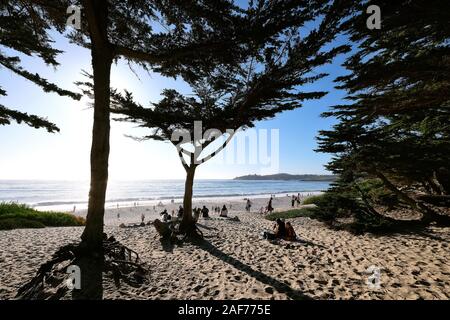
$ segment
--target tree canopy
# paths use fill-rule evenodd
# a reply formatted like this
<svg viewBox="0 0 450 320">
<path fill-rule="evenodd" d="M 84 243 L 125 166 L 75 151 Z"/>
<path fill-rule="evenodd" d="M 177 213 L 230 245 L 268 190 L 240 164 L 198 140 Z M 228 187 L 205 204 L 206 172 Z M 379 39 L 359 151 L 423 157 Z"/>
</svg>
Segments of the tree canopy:
<svg viewBox="0 0 450 320">
<path fill-rule="evenodd" d="M 26 2 L 1 1 L 0 6 L 0 47 L 7 50 L 0 50 L 0 65 L 18 75 L 32 82 L 41 87 L 44 92 L 54 92 L 62 96 L 67 96 L 77 100 L 81 99 L 81 95 L 70 91 L 59 88 L 57 85 L 49 82 L 38 74 L 24 69 L 21 65 L 21 58 L 14 53 L 20 53 L 29 56 L 34 56 L 43 60 L 46 64 L 54 67 L 58 66 L 57 55 L 62 52 L 52 47 L 52 41 L 49 33 L 52 27 L 62 30 L 64 25 L 52 23 L 49 16 L 53 14 L 52 7 L 48 8 Z M 14 121 L 19 123 L 24 122 L 30 126 L 37 128 L 44 128 L 51 132 L 59 131 L 57 126 L 43 118 L 8 108 L 0 104 L 0 125 L 6 125 Z M 0 87 L 0 96 L 6 96 L 7 92 Z"/>
<path fill-rule="evenodd" d="M 434 205 L 439 197 L 448 208 L 449 203 L 446 199 L 450 191 L 450 130 L 449 122 L 450 116 L 450 15 L 448 10 L 441 10 L 447 5 L 446 1 L 366 1 L 356 4 L 352 15 L 344 24 L 344 29 L 357 48 L 344 64 L 350 74 L 335 79 L 339 89 L 347 90 L 349 103 L 333 106 L 331 111 L 323 114 L 327 117 L 336 117 L 339 121 L 332 129 L 319 132 L 319 151 L 336 154 L 327 169 L 341 176 L 339 189 L 353 187 L 364 179 L 376 179 L 403 203 L 426 214 L 431 210 L 426 200 L 434 199 Z M 375 3 L 381 8 L 382 25 L 380 30 L 369 30 L 366 25 L 365 7 Z"/>
<path fill-rule="evenodd" d="M 141 139 L 169 140 L 176 146 L 183 165 L 188 175 L 187 192 L 191 193 L 193 177 L 196 167 L 214 156 L 224 148 L 237 130 L 253 127 L 257 121 L 269 119 L 284 111 L 292 110 L 302 106 L 303 101 L 322 98 L 327 92 L 321 91 L 304 92 L 301 87 L 328 75 L 315 72 L 316 68 L 332 61 L 335 56 L 350 49 L 347 45 L 329 45 L 334 39 L 340 27 L 340 20 L 347 7 L 343 1 L 319 1 L 306 4 L 298 4 L 295 8 L 295 21 L 286 24 L 276 33 L 271 29 L 259 29 L 257 40 L 244 45 L 244 50 L 232 60 L 215 61 L 211 60 L 190 66 L 189 72 L 183 71 L 183 78 L 191 86 L 192 94 L 184 94 L 172 89 L 164 90 L 162 100 L 145 108 L 133 99 L 132 93 L 128 91 L 122 94 L 116 90 L 113 94 L 112 112 L 126 116 L 119 120 L 137 123 L 141 127 L 150 129 L 150 133 Z M 265 7 L 249 7 L 246 13 L 249 21 L 258 20 Z M 205 156 L 203 151 L 226 132 L 228 136 L 223 144 Z M 190 215 L 190 199 L 185 198 L 185 215 Z M 314 22 L 315 27 L 307 32 L 302 28 L 308 23 Z M 201 122 L 200 132 L 195 132 L 199 122 Z M 270 2 L 259 1 L 259 5 Z M 274 21 L 270 15 L 269 22 Z M 188 137 L 181 140 L 177 137 Z"/>
</svg>

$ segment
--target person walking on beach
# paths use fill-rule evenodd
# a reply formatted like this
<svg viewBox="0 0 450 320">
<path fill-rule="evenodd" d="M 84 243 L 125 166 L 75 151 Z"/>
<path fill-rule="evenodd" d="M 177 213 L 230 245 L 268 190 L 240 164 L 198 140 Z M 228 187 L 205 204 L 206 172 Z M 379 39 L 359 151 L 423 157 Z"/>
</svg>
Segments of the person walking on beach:
<svg viewBox="0 0 450 320">
<path fill-rule="evenodd" d="M 294 208 L 295 202 L 297 198 L 293 195 L 292 194 L 291 207 Z"/>
<path fill-rule="evenodd" d="M 144 223 L 145 219 L 145 216 L 142 212 L 141 217 L 141 223 Z"/>
<path fill-rule="evenodd" d="M 252 205 L 250 199 L 247 199 L 246 207 L 246 211 L 249 212 L 250 212 L 251 207 Z"/>
<path fill-rule="evenodd" d="M 120 213 L 118 211 L 117 215 L 117 219 L 120 220 Z"/>
<path fill-rule="evenodd" d="M 272 213 L 274 209 L 272 205 L 273 198 L 271 197 L 268 204 L 267 208 L 267 212 L 270 213 Z"/>
</svg>

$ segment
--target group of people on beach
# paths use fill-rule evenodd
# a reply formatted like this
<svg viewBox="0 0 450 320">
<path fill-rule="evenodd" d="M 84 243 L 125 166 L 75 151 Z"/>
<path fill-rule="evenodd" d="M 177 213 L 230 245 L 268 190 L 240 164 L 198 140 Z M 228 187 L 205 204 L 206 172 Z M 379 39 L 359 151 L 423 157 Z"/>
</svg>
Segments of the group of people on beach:
<svg viewBox="0 0 450 320">
<path fill-rule="evenodd" d="M 281 239 L 289 241 L 294 241 L 298 239 L 294 229 L 290 223 L 278 218 L 274 226 L 273 232 L 264 232 L 263 235 L 264 239 L 271 240 Z M 182 219 L 184 213 L 184 209 L 182 205 L 180 205 L 177 211 L 172 210 L 171 215 L 166 208 L 160 213 L 163 222 L 171 224 Z M 200 216 L 206 219 L 210 217 L 209 214 L 210 211 L 204 204 L 202 208 L 198 207 L 193 208 L 193 218 L 196 223 L 199 220 Z M 225 204 L 221 207 L 217 206 L 210 208 L 221 217 L 228 217 L 228 209 Z M 273 196 L 271 196 L 266 207 L 260 209 L 261 213 L 272 213 L 274 209 L 273 206 Z M 298 196 L 292 195 L 292 206 L 293 208 L 297 202 L 297 207 L 301 202 L 301 197 L 299 193 Z M 245 208 L 246 212 L 250 212 L 252 204 L 251 200 L 247 198 Z M 141 217 L 141 225 L 145 220 L 145 216 L 142 212 Z M 117 217 L 120 221 L 120 213 L 118 212 Z"/>
<path fill-rule="evenodd" d="M 224 204 L 222 208 L 218 207 L 220 206 L 214 207 L 214 212 L 220 215 L 218 216 L 221 217 L 228 217 L 228 210 L 225 204 Z M 231 209 L 231 204 L 230 207 Z"/>
<path fill-rule="evenodd" d="M 269 200 L 268 205 L 265 207 L 261 207 L 259 211 L 260 214 L 269 214 L 273 212 L 274 211 L 273 204 L 274 195 L 271 195 L 271 196 Z"/>
<path fill-rule="evenodd" d="M 203 208 L 194 208 L 193 211 L 193 218 L 195 222 L 197 222 L 200 216 L 200 215 L 204 218 L 209 218 L 209 209 L 205 206 L 201 207 Z"/>
<path fill-rule="evenodd" d="M 166 208 L 160 214 L 164 222 L 167 222 L 172 221 L 174 216 L 176 215 L 177 219 L 182 219 L 184 211 L 183 207 L 180 205 L 178 210 L 176 214 L 174 209 L 170 215 Z M 201 208 L 196 208 L 198 207 L 193 208 L 193 219 L 197 222 L 200 217 L 205 218 L 210 218 L 209 213 L 210 211 L 205 205 Z M 228 215 L 228 210 L 226 206 L 224 204 L 222 208 L 218 207 L 213 207 L 212 209 L 215 213 L 219 214 L 219 217 L 227 217 Z"/>
<path fill-rule="evenodd" d="M 302 199 L 302 197 L 299 192 L 297 195 L 298 196 L 292 195 L 291 203 L 291 207 L 294 208 L 296 204 L 297 208 L 298 207 L 300 206 Z"/>
</svg>

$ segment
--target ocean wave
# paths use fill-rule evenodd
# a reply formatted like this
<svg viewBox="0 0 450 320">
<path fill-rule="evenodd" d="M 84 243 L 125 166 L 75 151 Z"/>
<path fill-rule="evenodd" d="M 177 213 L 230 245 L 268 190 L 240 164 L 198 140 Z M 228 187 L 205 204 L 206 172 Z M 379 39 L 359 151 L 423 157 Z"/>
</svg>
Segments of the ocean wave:
<svg viewBox="0 0 450 320">
<path fill-rule="evenodd" d="M 193 196 L 193 199 L 206 198 L 238 197 L 241 196 L 245 197 L 252 196 L 260 196 L 265 195 L 270 196 L 270 194 L 281 195 L 291 193 L 320 192 L 325 191 L 322 189 L 310 189 L 306 190 L 288 190 L 278 191 L 273 193 L 263 192 L 232 193 L 222 194 L 218 193 L 214 194 L 197 194 Z M 138 197 L 116 198 L 106 200 L 106 204 L 110 204 L 130 202 L 141 202 L 151 201 L 178 200 L 183 198 L 183 195 L 179 194 L 180 195 L 172 196 L 148 197 Z M 32 206 L 37 207 L 44 207 L 57 206 L 72 205 L 87 204 L 89 201 L 73 200 L 74 201 L 67 200 L 62 201 L 44 201 L 33 203 Z"/>
</svg>

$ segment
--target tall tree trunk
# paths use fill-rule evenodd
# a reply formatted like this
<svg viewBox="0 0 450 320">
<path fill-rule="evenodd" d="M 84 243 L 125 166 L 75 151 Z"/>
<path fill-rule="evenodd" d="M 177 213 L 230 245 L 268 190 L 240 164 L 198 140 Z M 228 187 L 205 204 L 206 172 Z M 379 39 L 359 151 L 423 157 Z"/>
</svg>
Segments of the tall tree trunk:
<svg viewBox="0 0 450 320">
<path fill-rule="evenodd" d="M 91 248 L 96 249 L 101 248 L 103 239 L 104 208 L 108 177 L 108 164 L 110 148 L 109 142 L 110 134 L 110 77 L 113 54 L 109 47 L 107 37 L 107 2 L 103 0 L 97 0 L 95 1 L 85 1 L 86 10 L 89 24 L 92 46 L 91 50 L 92 60 L 94 88 L 94 116 L 92 142 L 90 161 L 91 165 L 91 176 L 88 209 L 85 229 L 81 237 L 84 244 Z"/>
<path fill-rule="evenodd" d="M 450 170 L 446 168 L 442 167 L 438 169 L 436 173 L 436 177 L 440 185 L 443 187 L 445 196 L 446 195 L 450 195 Z"/>
<path fill-rule="evenodd" d="M 180 231 L 184 233 L 188 233 L 194 230 L 194 224 L 192 212 L 192 206 L 193 186 L 196 167 L 195 163 L 190 166 L 186 171 L 187 173 L 185 184 L 185 189 L 183 202 L 183 206 L 184 212 L 180 226 Z"/>
<path fill-rule="evenodd" d="M 438 195 L 442 194 L 440 189 L 438 185 L 436 184 L 436 180 L 432 177 L 427 177 L 427 181 L 429 185 L 432 190 L 432 193 L 430 194 L 436 194 Z"/>
<path fill-rule="evenodd" d="M 445 195 L 445 191 L 444 187 L 440 184 L 436 171 L 433 171 L 433 175 L 432 180 L 435 184 L 439 195 Z"/>
</svg>

